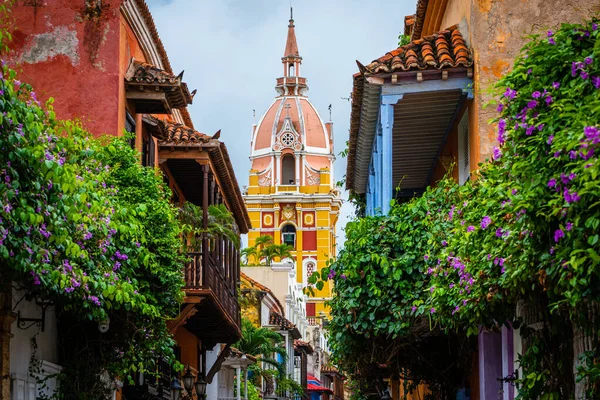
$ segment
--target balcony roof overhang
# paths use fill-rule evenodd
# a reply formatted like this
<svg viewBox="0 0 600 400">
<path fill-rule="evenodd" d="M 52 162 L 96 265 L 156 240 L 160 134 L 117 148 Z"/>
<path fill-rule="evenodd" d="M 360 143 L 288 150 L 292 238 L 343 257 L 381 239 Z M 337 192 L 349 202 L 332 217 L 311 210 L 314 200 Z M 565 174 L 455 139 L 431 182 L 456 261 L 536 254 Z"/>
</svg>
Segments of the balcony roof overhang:
<svg viewBox="0 0 600 400">
<path fill-rule="evenodd" d="M 148 63 L 139 61 L 132 58 L 125 74 L 125 80 L 126 98 L 135 101 L 136 112 L 146 114 L 171 114 L 173 109 L 184 109 L 191 103 L 195 92 L 190 93 L 186 83 L 182 81 L 183 76 L 183 72 L 176 76 L 173 74 Z"/>
<path fill-rule="evenodd" d="M 158 139 L 158 155 L 159 163 L 167 163 L 176 181 L 186 183 L 179 185 L 187 198 L 196 204 L 200 206 L 202 173 L 200 163 L 204 162 L 210 164 L 213 173 L 217 180 L 227 206 L 234 216 L 241 233 L 245 234 L 251 229 L 251 224 L 230 158 L 225 144 L 219 141 L 220 131 L 212 136 L 206 135 L 184 125 L 145 116 L 144 120 L 153 136 Z"/>
<path fill-rule="evenodd" d="M 422 191 L 430 182 L 433 168 L 458 113 L 462 110 L 465 100 L 472 98 L 472 79 L 473 73 L 471 56 L 456 26 L 396 49 L 366 66 L 359 64 L 360 73 L 354 75 L 350 134 L 347 161 L 346 188 L 358 194 L 366 193 L 375 136 L 378 129 L 379 115 L 382 106 L 389 105 L 394 107 L 393 144 L 393 180 L 396 185 L 404 177 L 400 195 L 409 195 Z"/>
</svg>

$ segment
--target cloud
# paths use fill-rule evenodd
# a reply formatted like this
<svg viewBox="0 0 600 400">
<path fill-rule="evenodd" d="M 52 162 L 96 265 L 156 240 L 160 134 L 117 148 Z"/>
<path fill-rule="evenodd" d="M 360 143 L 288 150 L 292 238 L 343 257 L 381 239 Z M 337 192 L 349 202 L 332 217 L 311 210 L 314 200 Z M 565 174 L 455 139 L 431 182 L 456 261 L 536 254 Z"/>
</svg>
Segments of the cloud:
<svg viewBox="0 0 600 400">
<path fill-rule="evenodd" d="M 275 97 L 275 79 L 282 75 L 281 59 L 285 45 L 290 4 L 286 1 L 264 0 L 147 0 L 175 72 L 185 70 L 185 79 L 191 89 L 199 89 L 190 110 L 196 129 L 207 134 L 222 130 L 221 138 L 228 147 L 240 185 L 247 185 L 248 179 L 250 142 L 254 108 L 257 122 Z M 299 51 L 303 58 L 302 75 L 308 79 L 309 91 L 307 95 L 325 120 L 329 117 L 327 107 L 331 103 L 336 153 L 342 151 L 348 138 L 350 102 L 344 99 L 349 97 L 352 89 L 352 75 L 357 72 L 356 59 L 365 64 L 397 47 L 397 37 L 403 29 L 404 16 L 415 12 L 414 0 L 384 0 L 367 2 L 360 0 L 306 0 L 294 2 L 294 15 Z M 338 244 L 344 240 L 343 228 L 353 208 L 345 203 L 338 226 Z M 345 159 L 338 156 L 334 168 L 335 180 L 343 179 L 346 167 Z"/>
</svg>

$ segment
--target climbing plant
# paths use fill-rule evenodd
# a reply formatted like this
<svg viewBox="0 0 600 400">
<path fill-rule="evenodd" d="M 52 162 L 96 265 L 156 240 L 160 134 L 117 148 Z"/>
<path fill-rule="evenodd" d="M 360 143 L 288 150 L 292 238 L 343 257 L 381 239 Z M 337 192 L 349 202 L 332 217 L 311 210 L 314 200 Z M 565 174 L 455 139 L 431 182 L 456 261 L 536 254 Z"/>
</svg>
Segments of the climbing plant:
<svg viewBox="0 0 600 400">
<path fill-rule="evenodd" d="M 165 320 L 176 316 L 179 310 L 182 282 L 180 229 L 175 210 L 169 203 L 170 193 L 154 170 L 140 166 L 138 154 L 129 147 L 125 138 L 92 139 L 77 122 L 57 120 L 50 102 L 42 107 L 30 85 L 17 81 L 16 73 L 2 62 L 0 88 L 0 259 L 0 272 L 3 281 L 12 281 L 30 297 L 50 301 L 57 310 L 61 334 L 64 370 L 61 374 L 60 397 L 103 398 L 115 378 L 128 379 L 135 372 L 153 373 L 157 357 L 173 358 L 173 340 L 166 328 Z M 99 333 L 98 322 L 108 322 L 110 327 L 107 333 Z"/>
<path fill-rule="evenodd" d="M 311 277 L 311 282 L 328 279 L 335 280 L 330 342 L 338 363 L 358 381 L 364 394 L 373 389 L 373 382 L 362 378 L 370 372 L 392 371 L 414 382 L 428 382 L 444 399 L 464 383 L 437 372 L 450 351 L 435 357 L 432 337 L 441 337 L 468 352 L 471 339 L 483 329 L 498 331 L 504 324 L 520 329 L 526 349 L 518 360 L 524 372 L 516 381 L 521 399 L 550 399 L 569 398 L 585 389 L 592 398 L 599 393 L 598 314 L 600 259 L 600 187 L 598 158 L 600 97 L 600 46 L 597 19 L 578 25 L 564 25 L 543 35 L 532 36 L 515 61 L 513 70 L 497 83 L 498 143 L 489 162 L 482 164 L 474 180 L 461 187 L 445 179 L 422 196 L 393 206 L 388 216 L 365 217 L 348 225 L 346 246 L 330 267 Z M 580 354 L 573 344 L 583 336 L 595 345 Z M 460 359 L 452 369 L 466 371 Z M 417 353 L 410 360 L 402 355 Z"/>
</svg>

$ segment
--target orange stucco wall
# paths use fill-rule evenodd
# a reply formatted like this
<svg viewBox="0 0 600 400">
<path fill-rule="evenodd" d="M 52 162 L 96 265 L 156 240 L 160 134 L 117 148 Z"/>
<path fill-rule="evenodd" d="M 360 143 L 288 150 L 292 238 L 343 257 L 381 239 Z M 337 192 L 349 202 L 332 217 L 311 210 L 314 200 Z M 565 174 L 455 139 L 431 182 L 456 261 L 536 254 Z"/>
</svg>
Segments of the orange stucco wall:
<svg viewBox="0 0 600 400">
<path fill-rule="evenodd" d="M 66 119 L 76 118 L 81 120 L 86 128 L 96 135 L 104 133 L 114 134 L 122 131 L 123 124 L 119 116 L 119 111 L 125 107 L 119 97 L 119 92 L 122 81 L 119 71 L 120 53 L 120 0 L 103 0 L 100 13 L 95 16 L 90 15 L 85 8 L 85 2 L 76 2 L 69 0 L 45 1 L 38 5 L 25 5 L 36 3 L 19 1 L 12 8 L 14 23 L 12 50 L 10 61 L 16 68 L 19 73 L 19 79 L 32 85 L 39 100 L 44 101 L 51 97 L 55 98 L 54 108 L 59 118 Z"/>
</svg>

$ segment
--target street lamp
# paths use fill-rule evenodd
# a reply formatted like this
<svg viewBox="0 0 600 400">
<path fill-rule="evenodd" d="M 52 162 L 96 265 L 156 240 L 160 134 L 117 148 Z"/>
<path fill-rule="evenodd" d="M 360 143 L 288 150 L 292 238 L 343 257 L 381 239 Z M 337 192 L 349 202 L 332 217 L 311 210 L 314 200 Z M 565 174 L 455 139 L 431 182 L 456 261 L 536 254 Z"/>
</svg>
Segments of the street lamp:
<svg viewBox="0 0 600 400">
<path fill-rule="evenodd" d="M 178 380 L 176 376 L 172 381 L 170 389 L 171 389 L 171 396 L 172 400 L 179 400 L 182 389 L 183 389 Z"/>
<path fill-rule="evenodd" d="M 196 382 L 195 383 L 195 388 L 199 399 L 205 399 L 206 395 L 207 382 L 205 380 L 203 375 L 198 374 L 198 378 Z"/>
<path fill-rule="evenodd" d="M 183 382 L 186 392 L 191 393 L 192 389 L 194 385 L 194 377 L 190 369 L 189 364 L 187 370 L 183 378 Z"/>
<path fill-rule="evenodd" d="M 188 364 L 186 372 L 182 377 L 183 387 L 180 384 L 176 377 L 174 378 L 171 387 L 171 400 L 178 400 L 182 398 L 182 400 L 191 400 L 193 395 L 193 390 L 195 389 L 197 396 L 199 400 L 204 400 L 206 396 L 207 383 L 204 377 L 204 374 L 198 373 L 196 382 L 194 382 L 194 376 Z M 184 388 L 187 394 L 181 397 L 181 392 Z"/>
</svg>

